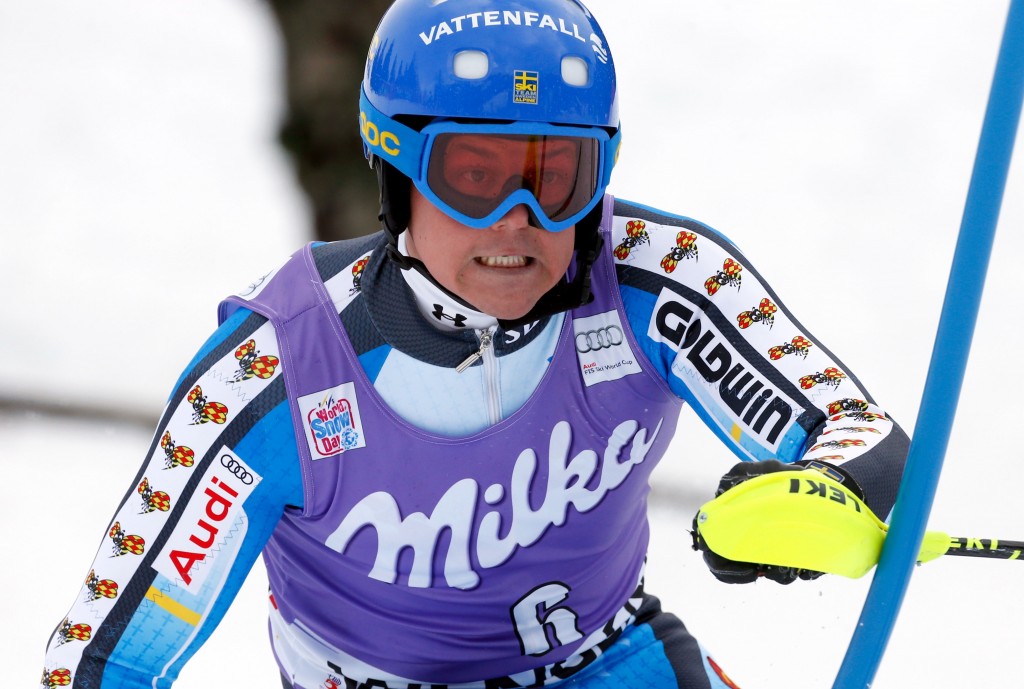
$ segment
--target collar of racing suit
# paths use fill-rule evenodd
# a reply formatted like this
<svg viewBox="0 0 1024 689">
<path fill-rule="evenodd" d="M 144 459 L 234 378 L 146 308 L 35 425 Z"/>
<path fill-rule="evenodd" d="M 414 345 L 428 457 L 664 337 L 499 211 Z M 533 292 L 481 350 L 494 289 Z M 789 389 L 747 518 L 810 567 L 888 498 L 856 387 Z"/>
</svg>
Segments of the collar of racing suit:
<svg viewBox="0 0 1024 689">
<path fill-rule="evenodd" d="M 459 300 L 424 275 L 418 269 L 400 270 L 401 275 L 413 294 L 418 310 L 431 325 L 443 331 L 480 330 L 489 330 L 498 325 L 497 318 L 474 309 Z M 398 251 L 404 256 L 408 256 L 406 245 L 406 236 L 404 232 L 397 237 Z"/>
<path fill-rule="evenodd" d="M 481 349 L 481 331 L 490 332 L 490 348 L 498 359 L 530 346 L 551 325 L 561 330 L 565 315 L 543 316 L 524 324 L 509 327 L 487 315 L 467 310 L 467 306 L 429 288 L 429 282 L 420 282 L 410 275 L 416 271 L 404 269 L 391 255 L 396 248 L 382 234 L 370 239 L 353 253 L 344 242 L 328 243 L 314 249 L 314 259 L 326 274 L 334 274 L 338 270 L 329 268 L 339 257 L 334 254 L 346 254 L 337 265 L 350 265 L 353 259 L 369 248 L 368 260 L 360 274 L 360 284 L 356 290 L 364 298 L 348 301 L 338 312 L 359 355 L 385 344 L 415 359 L 434 366 L 457 368 L 473 353 Z"/>
</svg>

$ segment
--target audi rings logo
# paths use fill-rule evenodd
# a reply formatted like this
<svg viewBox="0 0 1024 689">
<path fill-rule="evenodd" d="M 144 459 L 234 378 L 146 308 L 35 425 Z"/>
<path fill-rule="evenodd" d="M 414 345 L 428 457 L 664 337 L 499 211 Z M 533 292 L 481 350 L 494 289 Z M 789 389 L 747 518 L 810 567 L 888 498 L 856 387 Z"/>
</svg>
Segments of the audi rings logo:
<svg viewBox="0 0 1024 689">
<path fill-rule="evenodd" d="M 575 339 L 576 348 L 578 352 L 584 353 L 606 349 L 622 344 L 624 340 L 623 332 L 619 326 L 615 325 L 608 325 L 597 329 L 580 332 L 576 334 Z"/>
<path fill-rule="evenodd" d="M 254 480 L 253 475 L 240 463 L 229 454 L 223 454 L 220 459 L 222 465 L 245 485 L 251 485 Z"/>
</svg>

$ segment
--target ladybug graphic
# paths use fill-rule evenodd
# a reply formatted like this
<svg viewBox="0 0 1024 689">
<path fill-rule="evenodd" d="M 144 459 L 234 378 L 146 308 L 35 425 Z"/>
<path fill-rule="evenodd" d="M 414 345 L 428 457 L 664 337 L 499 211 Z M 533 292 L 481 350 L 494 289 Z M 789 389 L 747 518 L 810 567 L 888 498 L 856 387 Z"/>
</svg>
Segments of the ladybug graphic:
<svg viewBox="0 0 1024 689">
<path fill-rule="evenodd" d="M 118 591 L 118 585 L 115 581 L 108 579 L 100 579 L 92 569 L 86 579 L 85 585 L 87 590 L 86 601 L 89 602 L 104 598 L 111 599 L 116 598 Z"/>
<path fill-rule="evenodd" d="M 807 339 L 801 336 L 796 336 L 788 343 L 784 343 L 781 345 L 771 347 L 768 352 L 769 357 L 773 360 L 777 360 L 789 354 L 794 354 L 806 358 L 810 347 L 814 345 Z"/>
<path fill-rule="evenodd" d="M 165 491 L 154 491 L 149 483 L 148 478 L 144 477 L 137 488 L 137 492 L 141 495 L 143 504 L 141 514 L 147 514 L 156 511 L 167 512 L 170 508 L 171 498 Z"/>
<path fill-rule="evenodd" d="M 850 447 L 861 447 L 866 446 L 866 442 L 859 439 L 845 439 L 841 440 L 837 440 L 827 441 L 813 446 L 807 451 L 810 452 L 821 448 L 840 449 L 844 449 Z"/>
<path fill-rule="evenodd" d="M 160 444 L 165 454 L 165 469 L 171 469 L 178 466 L 182 466 L 188 468 L 193 466 L 195 453 L 191 448 L 181 445 L 176 445 L 171 436 L 168 430 L 163 434 Z"/>
<path fill-rule="evenodd" d="M 835 432 L 862 433 L 870 432 L 871 433 L 879 434 L 882 432 L 874 428 L 861 426 L 857 427 L 851 426 L 846 426 L 848 427 L 835 428 L 824 431 L 821 435 L 826 435 Z"/>
<path fill-rule="evenodd" d="M 92 628 L 90 625 L 84 623 L 72 624 L 67 617 L 65 618 L 56 632 L 58 646 L 71 641 L 87 641 L 91 638 Z"/>
<path fill-rule="evenodd" d="M 207 402 L 207 398 L 203 394 L 202 388 L 197 383 L 187 396 L 187 400 L 193 409 L 193 420 L 191 425 L 195 425 L 204 424 L 211 421 L 217 424 L 225 424 L 227 417 L 228 409 L 224 404 L 217 402 Z"/>
<path fill-rule="evenodd" d="M 841 414 L 843 412 L 865 412 L 868 407 L 868 403 L 863 400 L 852 398 L 844 398 L 830 403 L 827 407 L 828 414 L 833 415 Z"/>
<path fill-rule="evenodd" d="M 834 367 L 828 367 L 822 372 L 818 372 L 799 378 L 800 388 L 807 389 L 813 388 L 816 384 L 825 384 L 834 388 L 839 386 L 842 381 L 848 377 L 838 369 Z"/>
<path fill-rule="evenodd" d="M 53 670 L 44 669 L 42 675 L 40 682 L 40 686 L 48 688 L 68 686 L 71 684 L 71 673 L 69 669 L 65 668 L 60 668 Z"/>
<path fill-rule="evenodd" d="M 676 268 L 679 262 L 684 259 L 691 258 L 698 259 L 699 250 L 696 244 L 697 234 L 683 230 L 678 233 L 676 237 L 676 244 L 662 260 L 660 264 L 663 269 L 666 273 L 672 273 Z"/>
<path fill-rule="evenodd" d="M 844 418 L 855 421 L 869 423 L 881 420 L 889 420 L 885 415 L 864 411 L 853 410 L 836 414 L 829 417 L 829 421 L 838 421 Z"/>
<path fill-rule="evenodd" d="M 732 286 L 739 290 L 741 286 L 742 276 L 742 266 L 732 258 L 727 258 L 723 264 L 723 268 L 705 281 L 704 286 L 709 296 L 713 296 L 722 286 Z"/>
<path fill-rule="evenodd" d="M 145 549 L 145 541 L 141 536 L 128 534 L 121 527 L 119 521 L 115 521 L 109 532 L 109 535 L 113 542 L 113 556 L 117 557 L 127 554 L 142 555 Z"/>
<path fill-rule="evenodd" d="M 245 381 L 255 377 L 262 379 L 267 379 L 271 378 L 280 362 L 277 356 L 269 355 L 259 356 L 255 341 L 250 339 L 235 351 L 235 357 L 239 362 L 239 369 L 232 378 L 233 382 Z"/>
<path fill-rule="evenodd" d="M 774 314 L 777 312 L 778 308 L 771 300 L 766 297 L 761 300 L 758 306 L 754 309 L 742 312 L 736 317 L 740 328 L 744 330 L 754 323 L 759 322 L 766 324 L 771 328 L 774 324 Z"/>
<path fill-rule="evenodd" d="M 641 220 L 629 220 L 626 225 L 626 236 L 621 243 L 616 246 L 613 252 L 615 257 L 620 260 L 625 260 L 629 255 L 632 249 L 643 243 L 650 244 L 650 237 L 645 228 L 647 224 Z"/>
<path fill-rule="evenodd" d="M 361 278 L 364 270 L 369 261 L 369 257 L 364 257 L 354 263 L 351 270 L 353 278 L 352 287 L 349 292 L 349 296 L 352 296 L 361 290 Z"/>
</svg>

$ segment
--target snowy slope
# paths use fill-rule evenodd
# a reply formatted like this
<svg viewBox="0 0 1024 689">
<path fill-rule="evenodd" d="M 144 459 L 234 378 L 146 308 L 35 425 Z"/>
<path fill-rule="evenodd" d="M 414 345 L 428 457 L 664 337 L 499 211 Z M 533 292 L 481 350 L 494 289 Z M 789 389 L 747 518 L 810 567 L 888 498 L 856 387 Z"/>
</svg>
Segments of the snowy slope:
<svg viewBox="0 0 1024 689">
<path fill-rule="evenodd" d="M 1007 4 L 909 1 L 672 2 L 593 0 L 588 4 L 603 22 L 619 66 L 625 143 L 612 191 L 622 197 L 699 218 L 736 240 L 800 319 L 842 359 L 909 431 L 914 424 Z M 308 239 L 306 208 L 272 139 L 280 116 L 280 46 L 264 5 L 254 0 L 74 3 L 39 0 L 0 7 L 0 290 L 0 395 L 119 407 L 154 419 L 180 370 L 214 325 L 215 304 Z M 6 619 L 0 630 L 0 686 L 33 686 L 38 679 L 46 637 L 62 617 L 84 577 L 110 515 L 127 488 L 149 441 L 149 431 L 22 413 L 0 414 L 0 462 L 14 474 L 0 485 Z M 689 417 L 656 477 L 660 495 L 682 495 L 678 505 L 656 502 L 648 588 L 688 623 L 743 688 L 830 687 L 870 581 L 829 578 L 806 584 L 729 587 L 715 582 L 688 547 L 688 522 L 733 459 Z M 1020 342 L 1018 263 L 1024 255 L 1024 181 L 1020 154 L 1013 169 L 968 377 L 931 525 L 959 535 L 1024 539 L 1024 510 L 1017 499 L 1022 455 L 1014 421 L 1024 416 L 1024 397 L 1015 392 Z M 1004 682 L 997 658 L 1015 658 L 1024 603 L 1010 593 L 1024 572 L 1019 563 L 946 559 L 918 569 L 875 687 L 961 687 Z M 279 687 L 265 632 L 265 576 L 258 567 L 220 630 L 182 674 L 183 689 L 217 686 Z"/>
</svg>

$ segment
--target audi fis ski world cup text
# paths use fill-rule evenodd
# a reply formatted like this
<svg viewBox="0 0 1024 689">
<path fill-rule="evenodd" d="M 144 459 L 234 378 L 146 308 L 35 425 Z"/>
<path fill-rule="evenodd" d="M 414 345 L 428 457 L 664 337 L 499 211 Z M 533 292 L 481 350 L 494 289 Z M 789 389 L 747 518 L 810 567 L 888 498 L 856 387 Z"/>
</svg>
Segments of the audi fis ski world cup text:
<svg viewBox="0 0 1024 689">
<path fill-rule="evenodd" d="M 617 312 L 611 311 L 573 320 L 574 343 L 585 384 L 591 386 L 599 382 L 615 380 L 642 371 L 626 338 Z"/>
</svg>

